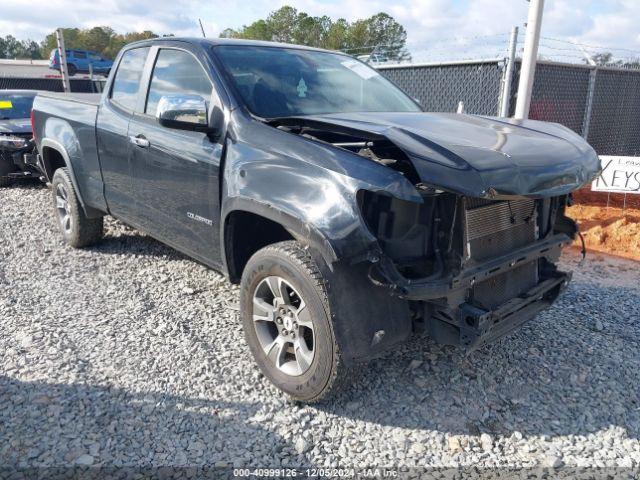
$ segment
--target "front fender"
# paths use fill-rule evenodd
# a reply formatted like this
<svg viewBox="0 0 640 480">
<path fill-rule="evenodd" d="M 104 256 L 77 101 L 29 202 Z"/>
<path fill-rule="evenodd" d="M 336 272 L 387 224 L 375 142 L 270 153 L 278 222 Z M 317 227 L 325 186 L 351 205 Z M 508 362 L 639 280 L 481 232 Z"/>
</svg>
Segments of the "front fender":
<svg viewBox="0 0 640 480">
<path fill-rule="evenodd" d="M 337 260 L 337 255 L 333 247 L 327 240 L 320 231 L 313 226 L 303 222 L 298 218 L 293 216 L 266 203 L 262 203 L 252 198 L 241 196 L 228 198 L 223 207 L 221 214 L 221 225 L 227 225 L 227 218 L 232 212 L 241 211 L 254 213 L 283 226 L 292 236 L 298 240 L 311 245 L 321 254 L 326 263 L 330 265 Z M 226 263 L 226 250 L 225 231 L 223 227 L 221 230 L 220 245 L 222 246 L 222 258 Z M 229 266 L 225 266 L 225 270 Z"/>
<path fill-rule="evenodd" d="M 361 189 L 382 192 L 411 201 L 422 202 L 422 198 L 410 182 L 393 170 L 356 155 L 260 124 L 260 132 L 254 132 L 253 138 L 261 138 L 260 145 L 273 146 L 268 149 L 257 146 L 256 141 L 228 140 L 222 196 L 222 219 L 236 208 L 260 214 L 281 224 L 296 237 L 315 243 L 329 263 L 344 259 L 354 260 L 379 255 L 377 240 L 368 229 L 361 217 L 356 196 Z"/>
</svg>

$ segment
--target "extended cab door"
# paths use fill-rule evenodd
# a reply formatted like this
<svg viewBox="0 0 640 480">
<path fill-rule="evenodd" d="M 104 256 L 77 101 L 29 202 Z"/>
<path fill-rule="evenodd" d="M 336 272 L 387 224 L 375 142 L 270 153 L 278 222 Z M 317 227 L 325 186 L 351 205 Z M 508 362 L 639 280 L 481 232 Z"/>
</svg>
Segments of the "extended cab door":
<svg viewBox="0 0 640 480">
<path fill-rule="evenodd" d="M 131 146 L 128 136 L 129 123 L 138 102 L 139 95 L 144 95 L 144 88 L 140 88 L 143 71 L 151 47 L 142 47 L 125 51 L 121 58 L 109 91 L 101 105 L 97 116 L 96 127 L 97 144 L 105 189 L 105 197 L 110 213 L 123 220 L 129 220 L 133 217 L 135 200 L 133 186 L 132 173 L 130 168 L 129 157 Z"/>
<path fill-rule="evenodd" d="M 164 95 L 198 95 L 205 99 L 209 106 L 214 90 L 209 74 L 195 54 L 186 48 L 154 47 L 151 54 L 156 59 L 150 74 L 147 98 L 138 106 L 139 113 L 134 114 L 129 127 L 129 136 L 132 147 L 130 156 L 135 184 L 136 222 L 146 231 L 167 243 L 210 264 L 219 265 L 219 170 L 222 153 L 222 144 L 211 139 L 206 133 L 173 129 L 161 126 L 155 118 L 158 103 Z"/>
</svg>

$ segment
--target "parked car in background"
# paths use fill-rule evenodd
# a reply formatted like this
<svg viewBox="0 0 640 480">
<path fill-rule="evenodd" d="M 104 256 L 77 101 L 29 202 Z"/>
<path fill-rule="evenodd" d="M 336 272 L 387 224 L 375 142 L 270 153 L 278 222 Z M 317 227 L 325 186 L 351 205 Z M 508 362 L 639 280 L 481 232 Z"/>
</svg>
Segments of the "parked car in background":
<svg viewBox="0 0 640 480">
<path fill-rule="evenodd" d="M 78 73 L 88 73 L 91 65 L 94 73 L 99 74 L 108 75 L 113 64 L 113 61 L 106 59 L 96 52 L 87 50 L 69 49 L 66 50 L 68 72 L 71 77 Z M 59 49 L 52 49 L 50 56 L 50 61 L 49 68 L 61 71 Z"/>
<path fill-rule="evenodd" d="M 33 140 L 32 127 L 30 116 L 34 99 L 38 92 L 26 90 L 0 90 L 0 187 L 6 186 L 18 178 L 35 176 L 41 177 L 36 165 L 35 144 Z"/>
<path fill-rule="evenodd" d="M 572 192 L 591 181 L 601 169 L 597 154 L 580 136 L 560 124 L 449 113 L 425 113 L 412 99 L 373 68 L 347 55 L 311 48 L 255 41 L 163 38 L 129 44 L 121 51 L 102 95 L 42 93 L 33 104 L 34 132 L 48 181 L 52 181 L 52 202 L 63 240 L 78 248 L 100 241 L 107 213 L 227 275 L 231 282 L 240 284 L 240 316 L 248 346 L 261 370 L 272 383 L 299 401 L 316 401 L 347 380 L 352 367 L 389 350 L 424 328 L 436 342 L 474 350 L 507 334 L 552 304 L 566 287 L 572 275 L 557 268 L 561 250 L 578 236 L 577 225 L 564 214 Z"/>
</svg>

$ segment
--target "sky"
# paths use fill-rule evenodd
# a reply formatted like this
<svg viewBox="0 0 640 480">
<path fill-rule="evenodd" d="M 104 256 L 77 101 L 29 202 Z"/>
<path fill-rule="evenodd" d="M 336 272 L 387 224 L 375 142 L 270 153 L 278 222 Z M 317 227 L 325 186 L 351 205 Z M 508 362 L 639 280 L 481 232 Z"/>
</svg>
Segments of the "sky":
<svg viewBox="0 0 640 480">
<path fill-rule="evenodd" d="M 271 11 L 283 5 L 291 5 L 312 15 L 327 15 L 335 19 L 342 17 L 351 21 L 384 11 L 395 17 L 407 30 L 409 48 L 415 60 L 436 60 L 504 56 L 511 27 L 519 24 L 521 47 L 528 6 L 527 0 L 252 0 L 248 2 L 216 0 L 0 0 L 0 35 L 10 34 L 20 39 L 32 38 L 38 41 L 58 26 L 83 28 L 106 25 L 119 32 L 150 30 L 160 34 L 199 36 L 198 18 L 202 19 L 207 36 L 216 36 L 226 27 L 236 28 L 264 17 Z M 542 30 L 541 55 L 559 60 L 575 61 L 583 56 L 582 49 L 591 53 L 610 49 L 618 58 L 640 57 L 640 0 L 546 0 Z"/>
</svg>

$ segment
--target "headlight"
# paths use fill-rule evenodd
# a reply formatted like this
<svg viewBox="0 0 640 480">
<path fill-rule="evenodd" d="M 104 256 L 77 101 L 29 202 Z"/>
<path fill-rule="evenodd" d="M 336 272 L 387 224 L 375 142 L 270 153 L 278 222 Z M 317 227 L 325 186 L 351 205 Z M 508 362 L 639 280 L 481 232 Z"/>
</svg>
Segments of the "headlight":
<svg viewBox="0 0 640 480">
<path fill-rule="evenodd" d="M 14 136 L 8 135 L 10 136 L 0 136 L 0 148 L 8 150 L 19 150 L 27 147 L 29 141 L 25 138 Z"/>
</svg>

